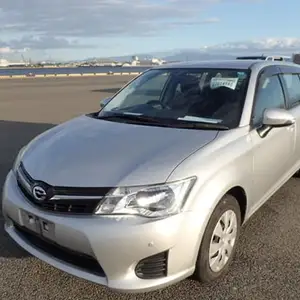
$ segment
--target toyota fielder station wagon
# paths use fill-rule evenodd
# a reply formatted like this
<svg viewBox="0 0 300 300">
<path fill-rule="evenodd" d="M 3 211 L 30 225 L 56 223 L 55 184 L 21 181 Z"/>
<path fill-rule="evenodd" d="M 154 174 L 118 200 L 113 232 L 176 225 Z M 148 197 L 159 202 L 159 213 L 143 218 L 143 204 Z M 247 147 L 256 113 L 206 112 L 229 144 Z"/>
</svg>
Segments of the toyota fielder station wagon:
<svg viewBox="0 0 300 300">
<path fill-rule="evenodd" d="M 207 282 L 215 280 L 227 272 L 235 254 L 241 226 L 292 176 L 299 174 L 300 162 L 300 66 L 289 62 L 234 60 L 228 61 L 170 64 L 152 68 L 133 79 L 111 98 L 103 100 L 99 111 L 78 117 L 44 132 L 21 149 L 10 172 L 7 176 L 3 191 L 3 209 L 6 231 L 14 241 L 34 256 L 59 269 L 84 279 L 125 292 L 144 292 L 168 286 L 193 275 L 198 281 Z"/>
</svg>

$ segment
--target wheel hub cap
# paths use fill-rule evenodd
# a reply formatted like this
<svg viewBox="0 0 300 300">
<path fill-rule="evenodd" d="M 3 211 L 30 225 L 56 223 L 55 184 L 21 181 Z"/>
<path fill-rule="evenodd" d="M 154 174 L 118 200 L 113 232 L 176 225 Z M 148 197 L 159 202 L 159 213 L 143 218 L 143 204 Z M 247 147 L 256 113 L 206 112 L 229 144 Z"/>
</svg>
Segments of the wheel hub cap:
<svg viewBox="0 0 300 300">
<path fill-rule="evenodd" d="M 217 223 L 213 232 L 210 244 L 209 253 L 209 263 L 210 267 L 213 272 L 218 272 L 222 270 L 228 261 L 231 256 L 233 248 L 235 244 L 237 232 L 237 218 L 235 212 L 231 210 L 228 210 L 221 216 Z"/>
</svg>

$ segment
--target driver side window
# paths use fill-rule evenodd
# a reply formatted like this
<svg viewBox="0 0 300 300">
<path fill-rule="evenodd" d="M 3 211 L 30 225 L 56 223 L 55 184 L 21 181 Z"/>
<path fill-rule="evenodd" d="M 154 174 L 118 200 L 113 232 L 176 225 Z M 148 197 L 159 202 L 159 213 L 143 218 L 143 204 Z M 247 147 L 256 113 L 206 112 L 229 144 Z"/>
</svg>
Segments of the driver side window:
<svg viewBox="0 0 300 300">
<path fill-rule="evenodd" d="M 278 76 L 276 75 L 270 76 L 266 76 L 262 75 L 259 79 L 259 83 L 257 88 L 254 106 L 252 120 L 254 127 L 261 125 L 263 118 L 263 114 L 265 109 L 274 108 L 285 108 L 285 100 L 283 90 Z"/>
</svg>

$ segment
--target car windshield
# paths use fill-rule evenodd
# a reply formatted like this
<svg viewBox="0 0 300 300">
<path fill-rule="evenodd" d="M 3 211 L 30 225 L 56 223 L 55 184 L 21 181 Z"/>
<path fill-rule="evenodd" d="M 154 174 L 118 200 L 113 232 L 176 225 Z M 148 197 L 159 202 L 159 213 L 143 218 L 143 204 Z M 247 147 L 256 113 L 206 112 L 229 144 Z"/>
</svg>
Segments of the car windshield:
<svg viewBox="0 0 300 300">
<path fill-rule="evenodd" d="M 182 124 L 205 125 L 209 129 L 209 125 L 225 129 L 237 127 L 239 123 L 244 104 L 249 75 L 249 70 L 232 69 L 175 69 L 171 68 L 169 69 L 150 69 L 132 81 L 114 96 L 110 101 L 98 114 L 98 118 L 109 119 L 117 121 L 127 120 L 133 120 L 137 123 L 144 123 L 153 124 L 157 126 L 162 125 L 182 126 Z"/>
</svg>

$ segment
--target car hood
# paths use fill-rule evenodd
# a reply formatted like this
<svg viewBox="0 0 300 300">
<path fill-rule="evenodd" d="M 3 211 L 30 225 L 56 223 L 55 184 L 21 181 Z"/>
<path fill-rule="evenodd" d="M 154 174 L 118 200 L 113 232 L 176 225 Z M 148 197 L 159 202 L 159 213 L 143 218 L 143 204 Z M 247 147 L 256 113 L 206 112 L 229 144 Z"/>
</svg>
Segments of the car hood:
<svg viewBox="0 0 300 300">
<path fill-rule="evenodd" d="M 25 168 L 34 179 L 43 181 L 55 186 L 84 187 L 105 187 L 124 186 L 145 185 L 165 182 L 176 167 L 186 158 L 213 140 L 219 131 L 207 130 L 196 130 L 148 126 L 95 119 L 88 116 L 81 116 L 72 120 L 57 126 L 40 135 L 29 144 L 23 156 L 22 160 Z"/>
</svg>

